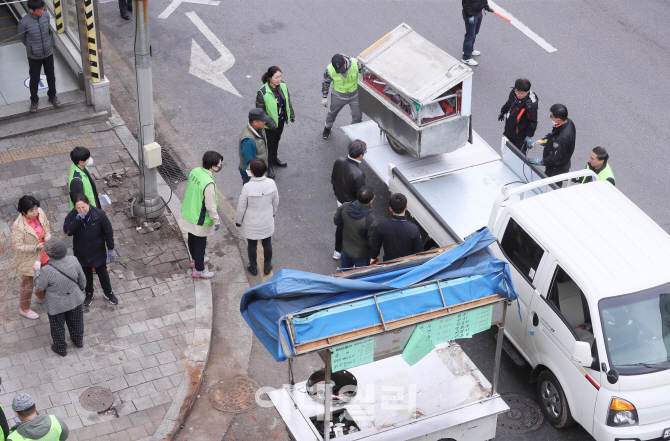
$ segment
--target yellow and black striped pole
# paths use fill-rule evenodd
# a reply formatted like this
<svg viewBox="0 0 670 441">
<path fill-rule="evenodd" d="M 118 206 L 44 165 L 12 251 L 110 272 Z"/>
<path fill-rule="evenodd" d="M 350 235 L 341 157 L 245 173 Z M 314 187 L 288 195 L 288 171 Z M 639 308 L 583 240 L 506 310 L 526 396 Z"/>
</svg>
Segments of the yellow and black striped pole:
<svg viewBox="0 0 670 441">
<path fill-rule="evenodd" d="M 62 1 L 64 0 L 54 0 L 54 6 L 55 18 L 57 33 L 63 33 L 64 31 L 63 19 L 62 6 Z"/>
<path fill-rule="evenodd" d="M 84 0 L 84 7 L 87 32 L 87 39 L 89 58 L 91 78 L 92 82 L 96 83 L 100 81 L 98 55 L 98 49 L 95 25 L 95 20 L 93 8 L 93 0 Z"/>
</svg>

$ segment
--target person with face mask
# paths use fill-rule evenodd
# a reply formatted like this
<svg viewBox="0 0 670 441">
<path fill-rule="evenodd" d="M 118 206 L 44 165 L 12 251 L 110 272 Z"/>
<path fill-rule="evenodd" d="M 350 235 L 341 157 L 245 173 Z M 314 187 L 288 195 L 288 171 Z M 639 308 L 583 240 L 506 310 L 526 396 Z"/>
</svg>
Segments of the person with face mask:
<svg viewBox="0 0 670 441">
<path fill-rule="evenodd" d="M 90 152 L 87 148 L 77 146 L 71 151 L 70 156 L 73 163 L 70 167 L 68 182 L 69 195 L 70 199 L 70 209 L 74 209 L 74 204 L 73 199 L 75 195 L 84 194 L 88 199 L 93 207 L 101 207 L 99 196 L 95 183 L 88 169 L 93 163 Z"/>
<path fill-rule="evenodd" d="M 188 247 L 191 258 L 192 278 L 212 278 L 215 273 L 206 269 L 205 265 L 210 259 L 204 256 L 207 243 L 207 237 L 219 229 L 220 221 L 217 209 L 218 201 L 217 188 L 213 178 L 213 173 L 217 173 L 221 170 L 223 156 L 216 151 L 207 151 L 202 157 L 202 167 L 194 169 L 190 172 L 187 186 L 182 205 L 181 214 L 184 222 L 180 223 L 182 230 L 188 233 Z"/>
<path fill-rule="evenodd" d="M 549 177 L 569 172 L 571 164 L 571 158 L 574 152 L 576 137 L 576 129 L 574 123 L 568 117 L 568 111 L 565 105 L 559 104 L 554 104 L 550 109 L 550 116 L 553 126 L 552 132 L 546 135 L 540 143 L 544 145 L 543 158 L 540 165 L 544 165 L 546 169 L 544 173 Z M 561 188 L 562 182 L 555 183 Z"/>
<path fill-rule="evenodd" d="M 498 116 L 499 121 L 505 120 L 504 136 L 525 155 L 532 146 L 532 137 L 534 136 L 537 124 L 538 99 L 536 95 L 531 89 L 531 84 L 528 79 L 520 78 L 515 81 L 515 85 L 510 93 L 507 101 L 502 107 Z"/>
</svg>

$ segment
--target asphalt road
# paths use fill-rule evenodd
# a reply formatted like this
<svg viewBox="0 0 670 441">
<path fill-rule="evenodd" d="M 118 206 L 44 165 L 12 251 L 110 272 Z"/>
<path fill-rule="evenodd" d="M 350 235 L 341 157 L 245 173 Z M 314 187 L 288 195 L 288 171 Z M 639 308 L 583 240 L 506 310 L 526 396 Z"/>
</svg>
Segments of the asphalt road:
<svg viewBox="0 0 670 441">
<path fill-rule="evenodd" d="M 297 123 L 286 127 L 279 154 L 290 166 L 277 172 L 280 204 L 273 241 L 275 269 L 290 268 L 326 274 L 336 271 L 337 263 L 332 260 L 334 203 L 329 178 L 333 161 L 346 153 L 347 138 L 340 129 L 327 142 L 320 138 L 326 111 L 319 103 L 322 72 L 336 51 L 355 56 L 403 21 L 453 56 L 460 57 L 464 27 L 458 1 L 305 0 L 257 2 L 223 0 L 218 6 L 183 3 L 166 19 L 156 18 L 171 2 L 159 0 L 150 3 L 154 95 L 156 103 L 195 156 L 214 148 L 225 156 L 225 170 L 215 176 L 220 189 L 234 205 L 242 185 L 237 169 L 238 137 L 261 83 L 260 76 L 271 65 L 279 65 L 290 90 Z M 482 52 L 474 69 L 473 126 L 489 144 L 497 148 L 503 128 L 496 118 L 516 77 L 529 77 L 541 103 L 537 138 L 550 131 L 549 106 L 559 102 L 565 104 L 578 130 L 572 170 L 584 167 L 591 149 L 599 144 L 608 148 L 619 188 L 666 230 L 670 232 L 670 186 L 666 184 L 670 153 L 666 145 L 670 135 L 670 89 L 667 82 L 670 69 L 670 2 L 655 0 L 543 0 L 499 0 L 499 4 L 559 50 L 550 54 L 509 24 L 490 14 L 486 16 L 475 47 Z M 233 95 L 188 73 L 193 39 L 214 61 L 221 55 L 184 13 L 194 11 L 236 58 L 234 65 L 224 74 L 244 98 Z M 133 65 L 133 24 L 120 19 L 115 2 L 100 4 L 102 31 L 129 66 Z M 277 387 L 286 381 L 286 365 L 276 363 L 256 340 L 251 350 L 250 376 L 262 385 Z M 258 408 L 235 418 L 224 439 L 247 439 L 252 430 L 275 430 L 281 423 L 273 409 Z M 493 342 L 486 332 L 461 344 L 486 375 L 492 372 Z M 504 356 L 501 391 L 534 395 L 533 386 L 527 383 L 527 369 L 518 369 Z M 499 440 L 516 439 L 584 440 L 590 438 L 581 427 L 559 431 L 547 424 L 538 432 L 523 436 L 498 436 Z M 378 219 L 387 215 L 387 192 L 381 182 L 367 169 L 368 181 L 378 193 L 373 207 Z M 304 379 L 320 365 L 316 359 L 304 359 L 295 366 L 297 379 Z M 335 128 L 351 123 L 346 108 L 337 119 Z"/>
</svg>

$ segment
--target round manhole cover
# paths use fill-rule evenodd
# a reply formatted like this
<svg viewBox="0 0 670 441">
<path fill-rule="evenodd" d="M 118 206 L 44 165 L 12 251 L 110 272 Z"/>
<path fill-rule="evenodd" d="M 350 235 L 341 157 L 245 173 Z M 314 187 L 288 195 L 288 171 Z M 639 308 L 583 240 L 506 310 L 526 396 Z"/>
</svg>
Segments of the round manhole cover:
<svg viewBox="0 0 670 441">
<path fill-rule="evenodd" d="M 114 398 L 111 390 L 103 387 L 92 387 L 83 392 L 80 397 L 80 403 L 83 408 L 90 411 L 99 412 L 107 411 L 114 403 Z"/>
<path fill-rule="evenodd" d="M 257 404 L 255 398 L 256 391 L 259 389 L 259 385 L 249 378 L 243 377 L 236 377 L 234 379 L 219 383 L 213 386 L 208 394 L 213 407 L 220 411 L 238 413 L 244 412 L 256 406 Z"/>
<path fill-rule="evenodd" d="M 497 433 L 515 435 L 530 433 L 541 428 L 544 423 L 545 419 L 539 404 L 534 399 L 520 394 L 509 393 L 500 395 L 510 408 L 510 410 L 498 416 L 497 423 Z"/>
</svg>

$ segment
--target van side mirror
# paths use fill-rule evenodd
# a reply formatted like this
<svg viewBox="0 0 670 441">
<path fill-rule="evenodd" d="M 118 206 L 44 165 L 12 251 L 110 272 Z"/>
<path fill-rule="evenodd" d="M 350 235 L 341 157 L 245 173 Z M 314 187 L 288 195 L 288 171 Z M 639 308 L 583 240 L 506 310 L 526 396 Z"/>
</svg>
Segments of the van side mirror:
<svg viewBox="0 0 670 441">
<path fill-rule="evenodd" d="M 572 359 L 582 367 L 591 367 L 593 359 L 592 354 L 590 343 L 581 341 L 576 341 L 572 353 Z"/>
<path fill-rule="evenodd" d="M 615 369 L 610 369 L 607 373 L 607 379 L 610 384 L 616 384 L 619 378 L 618 370 L 617 372 Z"/>
</svg>

